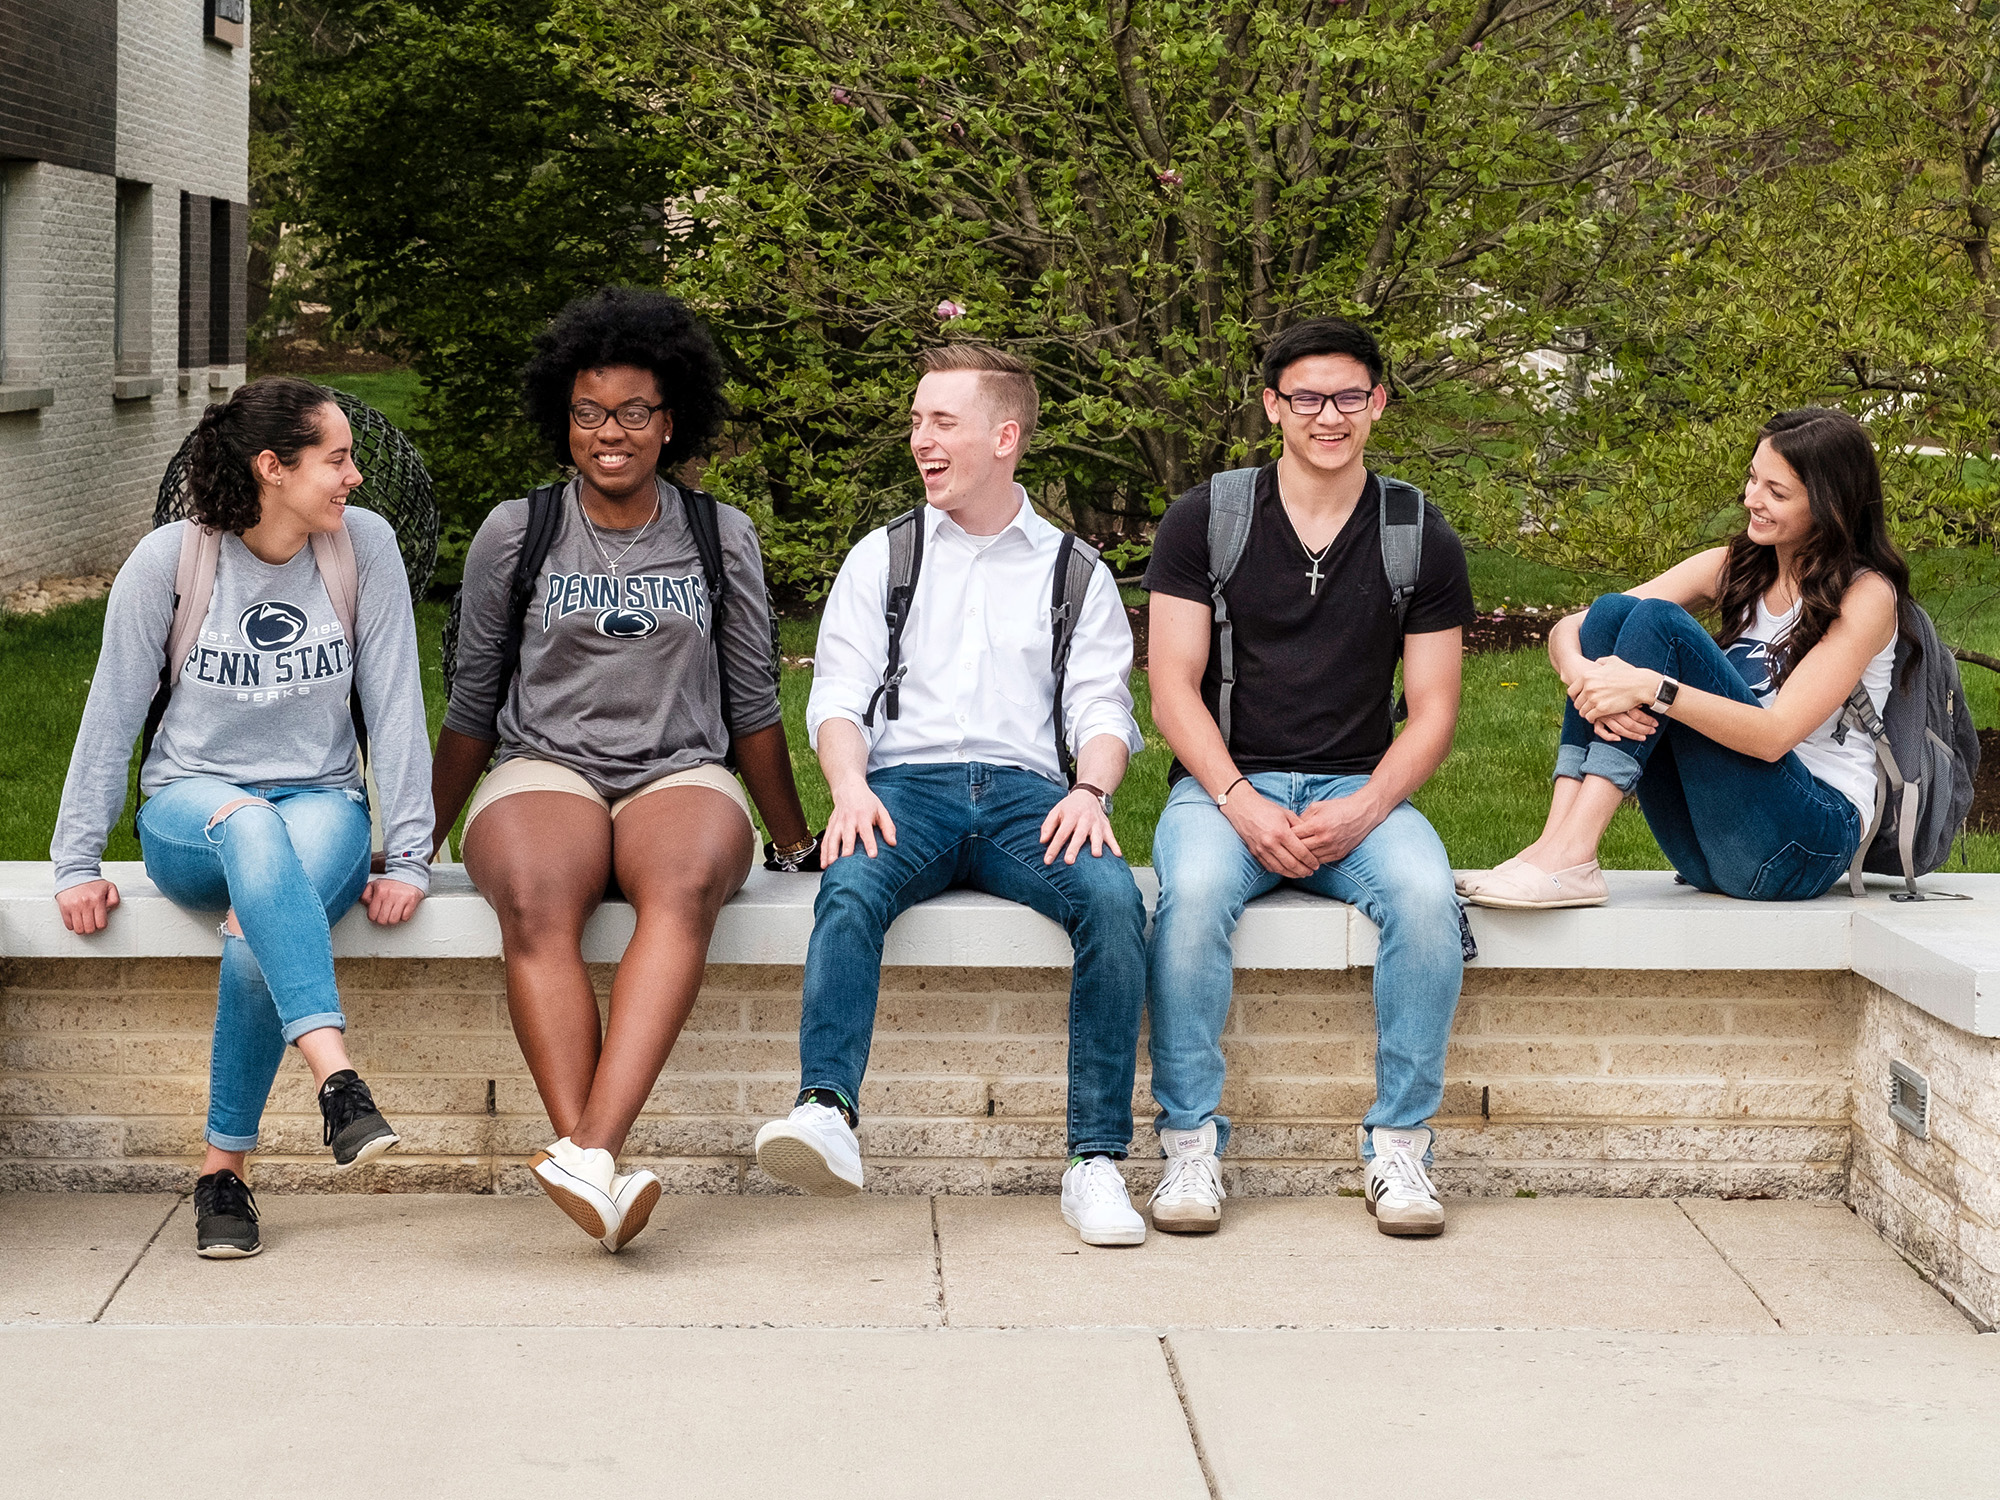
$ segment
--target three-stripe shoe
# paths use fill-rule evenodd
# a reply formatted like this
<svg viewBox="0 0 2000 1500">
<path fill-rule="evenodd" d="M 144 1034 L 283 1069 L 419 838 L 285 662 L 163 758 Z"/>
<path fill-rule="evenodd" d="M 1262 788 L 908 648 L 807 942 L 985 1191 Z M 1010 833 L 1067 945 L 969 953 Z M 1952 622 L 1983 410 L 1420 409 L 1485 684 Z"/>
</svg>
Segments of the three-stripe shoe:
<svg viewBox="0 0 2000 1500">
<path fill-rule="evenodd" d="M 1369 1212 L 1375 1217 L 1380 1233 L 1402 1236 L 1426 1236 L 1440 1234 L 1444 1226 L 1444 1212 L 1422 1162 L 1433 1136 L 1427 1128 L 1399 1129 L 1377 1127 L 1367 1134 L 1374 1153 L 1364 1178 L 1364 1195 Z"/>
</svg>

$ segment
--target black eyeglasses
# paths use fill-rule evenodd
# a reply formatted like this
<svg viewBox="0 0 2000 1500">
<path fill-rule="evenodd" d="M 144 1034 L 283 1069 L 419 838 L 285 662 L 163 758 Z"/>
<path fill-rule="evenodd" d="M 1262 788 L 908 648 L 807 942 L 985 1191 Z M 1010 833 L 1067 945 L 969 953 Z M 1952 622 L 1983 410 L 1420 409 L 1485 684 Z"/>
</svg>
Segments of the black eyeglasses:
<svg viewBox="0 0 2000 1500">
<path fill-rule="evenodd" d="M 1357 414 L 1368 406 L 1372 398 L 1372 388 L 1345 390 L 1329 394 L 1305 390 L 1289 393 L 1274 391 L 1274 395 L 1287 403 L 1296 415 L 1317 415 L 1329 401 L 1342 414 Z"/>
<path fill-rule="evenodd" d="M 654 413 L 667 409 L 665 403 L 655 405 L 636 401 L 622 404 L 613 411 L 593 402 L 579 401 L 569 406 L 569 414 L 576 425 L 587 430 L 594 430 L 602 426 L 608 417 L 614 417 L 620 426 L 628 430 L 637 431 L 648 427 Z"/>
</svg>

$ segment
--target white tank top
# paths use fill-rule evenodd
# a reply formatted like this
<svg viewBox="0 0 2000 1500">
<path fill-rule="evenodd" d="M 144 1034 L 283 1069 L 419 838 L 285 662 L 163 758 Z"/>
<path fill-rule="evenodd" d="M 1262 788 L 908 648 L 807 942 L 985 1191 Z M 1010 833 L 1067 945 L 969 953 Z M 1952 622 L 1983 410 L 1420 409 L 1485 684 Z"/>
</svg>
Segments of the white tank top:
<svg viewBox="0 0 2000 1500">
<path fill-rule="evenodd" d="M 1849 732 L 1843 745 L 1833 739 L 1844 709 L 1839 708 L 1795 748 L 1800 760 L 1815 777 L 1847 797 L 1859 811 L 1864 831 L 1873 815 L 1877 775 L 1874 748 L 1867 736 L 1857 731 Z M 1773 615 L 1762 596 L 1757 598 L 1754 617 L 1744 635 L 1726 648 L 1727 656 L 1760 702 L 1768 708 L 1777 695 L 1771 679 L 1770 648 L 1783 640 L 1799 619 L 1800 609 L 1798 602 L 1781 615 Z M 1893 633 L 1890 641 L 1867 665 L 1860 679 L 1878 716 L 1883 713 L 1891 683 L 1898 635 Z"/>
</svg>

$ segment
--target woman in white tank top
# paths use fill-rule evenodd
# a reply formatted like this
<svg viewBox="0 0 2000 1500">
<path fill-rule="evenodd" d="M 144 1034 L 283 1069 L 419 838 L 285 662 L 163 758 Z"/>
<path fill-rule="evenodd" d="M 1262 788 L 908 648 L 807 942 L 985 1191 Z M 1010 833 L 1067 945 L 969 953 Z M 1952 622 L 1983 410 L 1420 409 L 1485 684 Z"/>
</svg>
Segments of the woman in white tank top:
<svg viewBox="0 0 2000 1500">
<path fill-rule="evenodd" d="M 1879 469 L 1866 429 L 1845 413 L 1809 407 L 1777 415 L 1761 431 L 1744 490 L 1748 526 L 1725 545 L 1698 554 L 1627 594 L 1606 595 L 1550 632 L 1550 657 L 1568 693 L 1550 814 L 1540 839 L 1496 869 L 1460 877 L 1459 888 L 1474 904 L 1526 908 L 1597 905 L 1607 897 L 1595 850 L 1624 796 L 1632 791 L 1674 869 L 1699 889 L 1759 900 L 1809 899 L 1825 893 L 1847 869 L 1874 809 L 1873 747 L 1863 734 L 1834 737 L 1847 699 L 1859 684 L 1880 714 L 1890 691 L 1902 609 L 1908 601 L 1908 567 L 1887 536 Z M 1720 625 L 1712 638 L 1689 611 L 1714 612 Z"/>
</svg>

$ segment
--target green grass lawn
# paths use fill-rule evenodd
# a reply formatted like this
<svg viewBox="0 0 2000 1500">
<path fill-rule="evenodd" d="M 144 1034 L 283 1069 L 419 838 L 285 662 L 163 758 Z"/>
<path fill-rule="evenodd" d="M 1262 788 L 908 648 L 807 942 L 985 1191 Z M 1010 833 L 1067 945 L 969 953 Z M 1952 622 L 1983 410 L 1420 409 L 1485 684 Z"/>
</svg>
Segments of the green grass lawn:
<svg viewBox="0 0 2000 1500">
<path fill-rule="evenodd" d="M 1453 753 L 1416 801 L 1440 831 L 1456 867 L 1487 867 L 1532 841 L 1546 812 L 1548 775 L 1563 702 L 1560 685 L 1540 648 L 1467 657 L 1462 714 Z M 0 859 L 44 860 L 100 636 L 104 605 L 99 601 L 67 607 L 40 617 L 0 616 L 0 701 L 9 705 L 9 730 L 0 740 Z M 1956 553 L 1918 558 L 1919 595 L 1953 643 L 2000 655 L 2000 562 L 1989 555 Z M 1152 725 L 1145 674 L 1135 674 L 1133 688 L 1148 746 L 1134 761 L 1118 800 L 1116 833 L 1133 863 L 1150 863 L 1152 827 L 1165 798 L 1169 753 Z M 1573 605 L 1612 585 L 1609 580 L 1586 580 L 1492 552 L 1473 552 L 1471 570 L 1480 607 Z M 815 827 L 823 825 L 831 801 L 803 731 L 811 671 L 797 667 L 784 672 L 780 696 L 805 812 Z M 1607 868 L 1665 868 L 1665 862 L 1638 812 L 1628 808 L 1616 820 L 1601 854 Z M 439 643 L 446 607 L 427 601 L 417 611 L 431 731 L 438 729 L 444 706 Z M 2000 676 L 1969 664 L 1962 669 L 1978 724 L 2000 726 Z M 2000 872 L 2000 834 L 1970 835 L 1962 845 L 1971 869 Z M 816 622 L 785 621 L 782 648 L 791 659 L 812 654 Z M 106 847 L 109 859 L 138 858 L 129 806 Z"/>
</svg>

